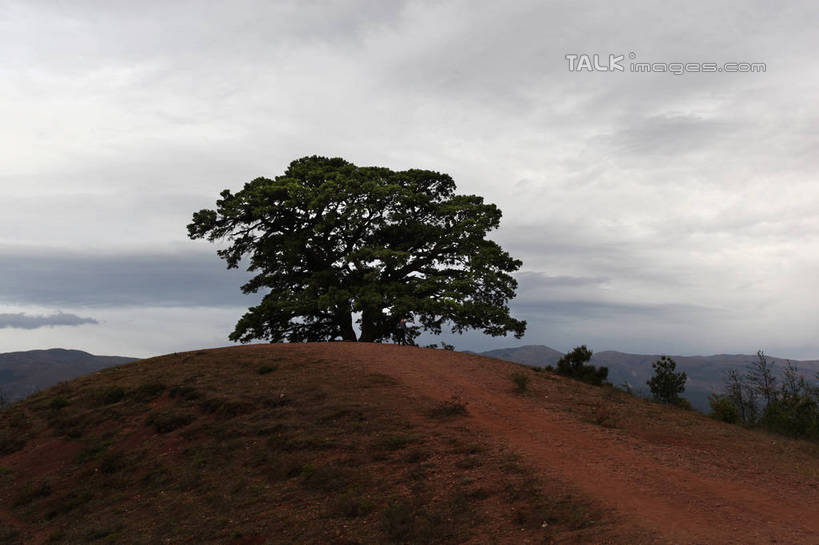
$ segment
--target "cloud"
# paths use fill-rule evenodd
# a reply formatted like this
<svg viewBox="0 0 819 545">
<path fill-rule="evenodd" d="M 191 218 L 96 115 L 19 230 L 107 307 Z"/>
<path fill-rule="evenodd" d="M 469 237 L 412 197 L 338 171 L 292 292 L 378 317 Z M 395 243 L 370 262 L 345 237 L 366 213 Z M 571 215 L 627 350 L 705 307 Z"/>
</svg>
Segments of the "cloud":
<svg viewBox="0 0 819 545">
<path fill-rule="evenodd" d="M 22 305 L 123 307 L 131 306 L 178 307 L 206 307 L 247 306 L 259 298 L 241 294 L 239 287 L 249 278 L 248 274 L 240 270 L 227 270 L 213 248 L 173 253 L 103 253 L 57 252 L 42 248 L 14 249 L 0 249 L 0 301 Z"/>
<path fill-rule="evenodd" d="M 44 327 L 67 326 L 77 326 L 87 324 L 98 324 L 99 322 L 93 318 L 87 317 L 82 317 L 69 313 L 57 312 L 56 314 L 48 315 L 31 316 L 24 313 L 4 313 L 0 314 L 0 329 L 5 328 L 28 329 L 36 329 Z"/>
</svg>

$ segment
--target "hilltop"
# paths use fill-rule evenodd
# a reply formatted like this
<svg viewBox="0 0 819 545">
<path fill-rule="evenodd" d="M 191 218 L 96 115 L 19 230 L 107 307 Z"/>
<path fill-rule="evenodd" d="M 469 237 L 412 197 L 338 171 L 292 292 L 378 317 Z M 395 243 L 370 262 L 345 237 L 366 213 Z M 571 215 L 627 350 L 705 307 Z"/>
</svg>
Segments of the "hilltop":
<svg viewBox="0 0 819 545">
<path fill-rule="evenodd" d="M 0 411 L 0 543 L 156 543 L 307 544 L 434 543 L 695 544 L 818 543 L 819 445 L 785 439 L 716 422 L 694 412 L 655 405 L 611 388 L 598 388 L 512 363 L 471 354 L 360 342 L 244 346 L 167 355 L 111 368 L 56 386 Z M 529 378 L 525 393 L 516 393 L 513 373 Z"/>
</svg>

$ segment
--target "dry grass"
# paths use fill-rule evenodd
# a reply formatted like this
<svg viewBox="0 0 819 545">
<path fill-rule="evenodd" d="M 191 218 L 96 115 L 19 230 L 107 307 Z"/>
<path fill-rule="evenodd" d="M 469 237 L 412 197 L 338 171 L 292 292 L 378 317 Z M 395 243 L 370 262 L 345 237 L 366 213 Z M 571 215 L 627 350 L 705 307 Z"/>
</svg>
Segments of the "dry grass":
<svg viewBox="0 0 819 545">
<path fill-rule="evenodd" d="M 361 373 L 355 365 L 333 365 L 292 348 L 256 346 L 175 354 L 110 369 L 44 391 L 0 413 L 0 543 L 27 544 L 37 535 L 45 535 L 47 543 L 220 543 L 374 543 L 450 543 L 528 539 L 540 543 L 584 527 L 601 518 L 583 501 L 571 499 L 564 487 L 534 475 L 518 460 L 511 466 L 509 455 L 470 429 L 467 405 L 456 397 L 444 402 L 407 393 L 396 379 L 386 375 Z"/>
</svg>

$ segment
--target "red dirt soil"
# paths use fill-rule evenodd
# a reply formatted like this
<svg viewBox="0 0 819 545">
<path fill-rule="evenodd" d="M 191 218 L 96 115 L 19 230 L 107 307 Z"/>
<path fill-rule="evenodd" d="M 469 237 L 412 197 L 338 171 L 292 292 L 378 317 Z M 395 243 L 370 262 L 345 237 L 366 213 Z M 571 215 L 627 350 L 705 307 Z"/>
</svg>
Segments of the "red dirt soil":
<svg viewBox="0 0 819 545">
<path fill-rule="evenodd" d="M 601 390 L 546 373 L 537 373 L 487 358 L 437 350 L 357 343 L 280 345 L 281 352 L 295 351 L 321 359 L 360 365 L 363 372 L 389 374 L 420 395 L 445 400 L 457 396 L 469 405 L 469 425 L 521 455 L 526 464 L 546 476 L 564 481 L 620 516 L 624 525 L 646 530 L 676 545 L 759 544 L 819 545 L 819 461 L 810 445 L 711 421 L 702 415 L 631 399 L 614 401 L 602 399 Z M 615 428 L 601 426 L 587 419 L 577 407 L 595 405 L 615 415 Z M 509 373 L 516 370 L 531 374 L 530 395 L 514 395 Z"/>
</svg>

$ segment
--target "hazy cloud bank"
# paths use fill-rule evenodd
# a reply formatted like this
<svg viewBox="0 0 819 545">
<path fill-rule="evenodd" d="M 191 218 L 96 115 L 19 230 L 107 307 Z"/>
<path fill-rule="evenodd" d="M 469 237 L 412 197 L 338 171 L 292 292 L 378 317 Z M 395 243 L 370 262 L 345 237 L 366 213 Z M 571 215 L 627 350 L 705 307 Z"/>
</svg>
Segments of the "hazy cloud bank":
<svg viewBox="0 0 819 545">
<path fill-rule="evenodd" d="M 65 326 L 77 326 L 85 324 L 98 324 L 98 321 L 93 318 L 87 317 L 82 317 L 68 313 L 58 312 L 51 315 L 44 315 L 34 316 L 23 313 L 4 313 L 0 314 L 0 328 L 35 329 L 44 327 Z"/>
</svg>

